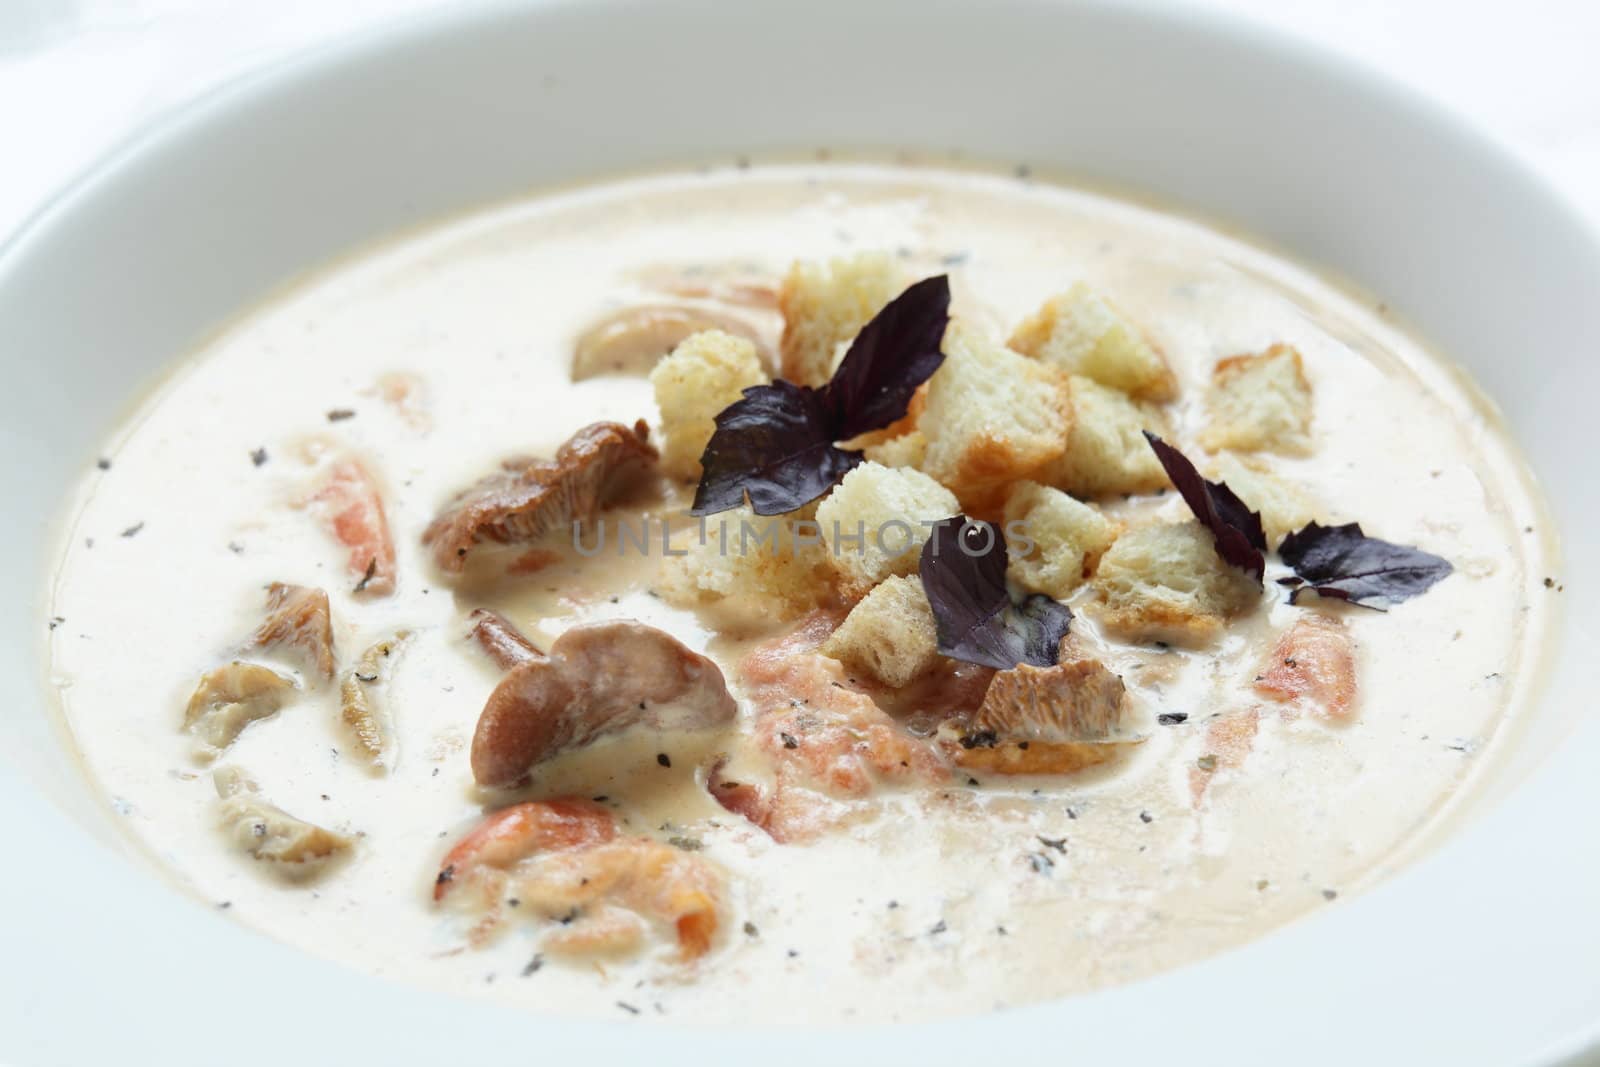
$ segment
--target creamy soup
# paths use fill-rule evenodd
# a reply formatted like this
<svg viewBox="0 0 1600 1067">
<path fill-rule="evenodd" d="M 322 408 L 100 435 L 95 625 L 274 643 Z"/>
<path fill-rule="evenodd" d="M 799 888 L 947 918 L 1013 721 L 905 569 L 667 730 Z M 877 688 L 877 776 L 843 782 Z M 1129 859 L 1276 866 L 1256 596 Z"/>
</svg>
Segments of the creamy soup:
<svg viewBox="0 0 1600 1067">
<path fill-rule="evenodd" d="M 85 763 L 129 831 L 193 897 L 289 944 L 368 972 L 553 1013 L 693 1021 L 915 1020 L 1074 994 L 1196 961 L 1345 900 L 1404 861 L 1488 766 L 1524 703 L 1546 618 L 1541 516 L 1512 444 L 1468 384 L 1370 304 L 1259 248 L 1173 215 L 1017 176 L 820 163 L 663 175 L 522 200 L 423 232 L 333 267 L 244 318 L 182 364 L 118 431 L 84 481 L 52 590 L 51 676 Z M 792 262 L 884 251 L 907 282 L 948 273 L 955 319 L 996 347 L 1052 296 L 1086 281 L 1145 335 L 1172 373 L 1169 391 L 1140 405 L 1208 476 L 1247 467 L 1293 488 L 1296 513 L 1442 556 L 1452 572 L 1421 595 L 1380 611 L 1308 595 L 1291 605 L 1274 532 L 1260 599 L 1175 638 L 1115 624 L 1092 557 L 1070 575 L 1071 645 L 1120 701 L 1113 757 L 1033 775 L 978 759 L 1015 739 L 940 727 L 989 676 L 940 660 L 932 684 L 885 685 L 814 649 L 865 590 L 840 580 L 805 605 L 712 588 L 658 542 L 585 556 L 554 534 L 542 545 L 476 543 L 461 574 L 423 534 L 456 495 L 513 457 L 547 458 L 585 425 L 645 421 L 663 444 L 648 364 L 628 367 L 629 308 L 659 308 L 662 349 L 690 323 L 747 334 L 773 372 L 786 321 L 774 298 Z M 473 748 L 480 715 L 520 656 L 539 661 L 574 626 L 636 619 L 710 658 L 731 702 L 688 722 L 665 713 L 591 739 L 570 739 L 487 777 Z M 1292 345 L 1310 392 L 1312 421 L 1296 449 L 1250 448 L 1214 433 L 1220 360 Z M 274 582 L 327 592 L 332 660 L 280 643 L 253 644 Z M 496 811 L 557 798 L 612 851 L 592 862 L 588 838 L 534 833 L 493 858 L 466 836 Z M 685 545 L 694 481 L 650 474 L 603 517 L 670 522 Z M 1113 535 L 1192 516 L 1171 490 L 1091 495 Z M 219 670 L 237 660 L 279 679 L 242 730 Z M 542 651 L 491 656 L 474 634 L 483 608 Z M 1308 674 L 1284 636 L 1308 618 L 1334 650 Z M 392 566 L 368 547 L 370 490 L 393 542 Z M 1006 483 L 960 501 L 998 522 Z M 843 701 L 872 719 L 810 734 Z M 202 677 L 224 696 L 193 705 Z M 593 364 L 573 381 L 576 348 Z"/>
</svg>

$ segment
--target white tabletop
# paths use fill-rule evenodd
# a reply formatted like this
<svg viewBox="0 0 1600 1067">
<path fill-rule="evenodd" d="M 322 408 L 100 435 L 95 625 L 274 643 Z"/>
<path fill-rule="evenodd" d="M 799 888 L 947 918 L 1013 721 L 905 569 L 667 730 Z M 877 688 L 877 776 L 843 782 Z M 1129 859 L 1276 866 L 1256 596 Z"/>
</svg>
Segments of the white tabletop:
<svg viewBox="0 0 1600 1067">
<path fill-rule="evenodd" d="M 423 10 L 447 6 L 446 0 L 0 0 L 0 217 L 2 238 L 58 187 L 145 120 L 226 79 L 302 47 Z M 1600 36 L 1600 5 L 1590 0 L 1168 0 L 1175 4 L 1225 9 L 1333 48 L 1396 77 L 1471 118 L 1540 169 L 1600 224 L 1600 66 L 1594 55 Z"/>
</svg>

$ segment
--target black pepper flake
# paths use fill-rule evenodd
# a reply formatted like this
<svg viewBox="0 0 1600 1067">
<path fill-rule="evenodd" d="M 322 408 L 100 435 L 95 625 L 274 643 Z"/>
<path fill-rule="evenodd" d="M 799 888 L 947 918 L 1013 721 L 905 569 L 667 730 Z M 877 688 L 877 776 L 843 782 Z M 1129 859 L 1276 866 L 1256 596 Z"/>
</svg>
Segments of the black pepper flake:
<svg viewBox="0 0 1600 1067">
<path fill-rule="evenodd" d="M 60 616 L 55 616 L 50 619 L 48 623 L 48 628 L 52 631 L 60 625 L 65 623 L 66 619 Z"/>
<path fill-rule="evenodd" d="M 900 903 L 896 900 L 889 900 L 886 907 L 890 910 L 898 909 Z"/>
<path fill-rule="evenodd" d="M 1052 849 L 1062 854 L 1066 854 L 1066 838 L 1051 839 L 1040 835 L 1036 839 L 1047 848 Z"/>
<path fill-rule="evenodd" d="M 1027 859 L 1034 872 L 1040 874 L 1049 874 L 1055 865 L 1053 860 L 1047 855 L 1041 852 L 1027 853 Z"/>
<path fill-rule="evenodd" d="M 596 795 L 591 798 L 594 803 L 605 803 L 609 800 L 609 796 L 604 794 Z"/>
<path fill-rule="evenodd" d="M 1141 811 L 1139 817 L 1141 821 L 1147 824 L 1154 822 L 1154 817 L 1147 811 Z"/>
<path fill-rule="evenodd" d="M 759 930 L 753 922 L 747 921 L 743 925 L 743 931 L 746 936 L 753 938 L 759 937 Z"/>
<path fill-rule="evenodd" d="M 1158 714 L 1158 723 L 1161 725 L 1177 725 L 1186 722 L 1188 718 L 1188 714 L 1183 712 L 1172 712 Z"/>
<path fill-rule="evenodd" d="M 455 869 L 454 865 L 446 865 L 439 873 L 436 879 L 436 886 L 446 885 L 452 882 L 455 874 Z"/>
<path fill-rule="evenodd" d="M 525 978 L 531 976 L 541 970 L 544 965 L 544 957 L 540 954 L 535 954 L 521 970 L 521 976 Z"/>
<path fill-rule="evenodd" d="M 968 750 L 976 748 L 991 748 L 995 746 L 998 740 L 997 733 L 992 730 L 983 730 L 962 735 L 959 740 L 962 747 Z"/>
<path fill-rule="evenodd" d="M 1331 889 L 1325 889 L 1321 891 L 1325 900 L 1330 901 L 1336 899 L 1338 895 L 1336 890 Z"/>
<path fill-rule="evenodd" d="M 789 958 L 797 958 L 799 955 L 799 951 L 791 948 L 786 953 Z"/>
<path fill-rule="evenodd" d="M 145 522 L 142 520 L 121 531 L 121 536 L 125 538 L 131 538 L 138 534 L 145 526 Z"/>
<path fill-rule="evenodd" d="M 622 1010 L 636 1016 L 640 1014 L 640 1009 L 633 1005 L 623 1001 L 617 1001 L 616 1006 Z"/>
<path fill-rule="evenodd" d="M 363 576 L 354 588 L 353 592 L 358 593 L 363 592 L 375 575 L 377 562 L 375 555 L 369 562 Z"/>
<path fill-rule="evenodd" d="M 109 470 L 112 465 L 112 461 L 108 458 L 102 457 L 97 460 L 97 466 L 99 470 L 104 471 Z"/>
<path fill-rule="evenodd" d="M 667 753 L 658 753 L 656 758 L 657 764 L 664 768 L 671 768 L 671 760 Z"/>
<path fill-rule="evenodd" d="M 974 777 L 968 775 L 967 781 L 967 785 L 974 787 L 980 786 L 980 782 Z"/>
<path fill-rule="evenodd" d="M 267 450 L 263 447 L 258 447 L 250 452 L 249 456 L 252 463 L 256 467 L 261 467 L 267 462 L 269 457 Z"/>
<path fill-rule="evenodd" d="M 245 547 L 243 544 L 236 541 L 230 541 L 227 545 L 228 550 L 236 554 L 243 554 Z"/>
<path fill-rule="evenodd" d="M 1543 584 L 1546 589 L 1552 589 L 1555 585 L 1555 581 L 1552 577 L 1546 576 L 1543 580 Z"/>
<path fill-rule="evenodd" d="M 785 749 L 793 750 L 799 748 L 799 742 L 794 736 L 786 732 L 780 732 L 780 738 Z"/>
<path fill-rule="evenodd" d="M 520 898 L 511 897 L 513 898 L 508 898 L 506 902 L 509 907 L 514 908 L 520 907 Z"/>
<path fill-rule="evenodd" d="M 947 925 L 945 920 L 941 919 L 929 929 L 928 934 L 934 936 L 947 932 Z"/>
<path fill-rule="evenodd" d="M 232 902 L 227 900 L 219 902 L 216 906 L 220 910 L 229 910 L 232 906 Z"/>
<path fill-rule="evenodd" d="M 346 420 L 355 417 L 356 411 L 347 408 L 331 409 L 326 414 L 328 422 L 337 422 Z"/>
<path fill-rule="evenodd" d="M 1075 809 L 1069 806 L 1065 810 L 1069 820 L 1077 820 L 1078 815 Z"/>
</svg>

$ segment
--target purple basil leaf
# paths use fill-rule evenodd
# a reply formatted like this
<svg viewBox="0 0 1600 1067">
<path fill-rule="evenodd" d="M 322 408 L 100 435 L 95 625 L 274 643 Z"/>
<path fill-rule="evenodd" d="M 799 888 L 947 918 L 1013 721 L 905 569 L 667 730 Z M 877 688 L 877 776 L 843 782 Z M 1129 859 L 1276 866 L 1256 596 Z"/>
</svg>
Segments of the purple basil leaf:
<svg viewBox="0 0 1600 1067">
<path fill-rule="evenodd" d="M 1247 507 L 1229 487 L 1222 483 L 1205 480 L 1192 463 L 1178 450 L 1150 431 L 1143 432 L 1169 477 L 1197 519 L 1211 531 L 1219 556 L 1227 562 L 1247 572 L 1260 584 L 1264 576 L 1266 540 L 1260 515 Z"/>
<path fill-rule="evenodd" d="M 1066 635 L 1073 615 L 1065 606 L 1044 595 L 1029 596 L 1019 605 L 1012 602 L 1006 584 L 1007 551 L 998 526 L 958 515 L 938 523 L 921 553 L 920 576 L 935 617 L 938 652 L 950 658 L 1004 670 L 1026 663 L 1045 668 L 1058 662 L 1059 644 Z"/>
<path fill-rule="evenodd" d="M 699 517 L 742 507 L 747 492 L 753 509 L 758 516 L 788 513 L 825 494 L 844 474 L 862 461 L 860 453 L 838 449 L 822 393 L 779 379 L 768 385 L 748 387 L 741 398 L 715 416 L 716 429 L 701 458 L 703 471 L 690 513 Z"/>
<path fill-rule="evenodd" d="M 916 282 L 888 304 L 858 332 L 825 390 L 834 420 L 835 440 L 848 440 L 867 432 L 885 427 L 905 416 L 914 391 L 934 373 L 945 359 L 940 346 L 948 324 L 950 296 L 948 276 L 942 275 Z"/>
<path fill-rule="evenodd" d="M 1365 607 L 1376 607 L 1367 600 L 1401 601 L 1420 595 L 1454 570 L 1447 560 L 1416 548 L 1365 536 L 1358 523 L 1324 527 L 1314 521 L 1285 537 L 1278 551 L 1281 557 L 1307 585 L 1294 590 L 1290 597 L 1291 604 L 1310 588 L 1323 596 L 1346 600 Z"/>
</svg>

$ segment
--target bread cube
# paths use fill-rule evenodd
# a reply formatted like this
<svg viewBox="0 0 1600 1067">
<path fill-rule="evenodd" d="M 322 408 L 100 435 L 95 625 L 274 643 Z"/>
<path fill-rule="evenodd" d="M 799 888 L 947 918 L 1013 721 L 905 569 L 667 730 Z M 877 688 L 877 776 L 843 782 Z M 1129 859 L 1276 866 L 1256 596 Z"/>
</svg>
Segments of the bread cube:
<svg viewBox="0 0 1600 1067">
<path fill-rule="evenodd" d="M 867 446 L 862 450 L 868 460 L 889 468 L 919 468 L 923 463 L 927 449 L 927 437 L 919 430 L 912 430 L 906 433 Z"/>
<path fill-rule="evenodd" d="M 837 574 L 841 594 L 848 598 L 860 596 L 891 575 L 912 574 L 918 569 L 921 549 L 931 533 L 930 524 L 961 512 L 957 497 L 930 476 L 911 468 L 889 468 L 874 462 L 865 462 L 848 473 L 817 507 L 817 520 L 829 550 L 829 563 Z"/>
<path fill-rule="evenodd" d="M 774 618 L 791 618 L 833 600 L 834 583 L 827 562 L 827 553 L 809 509 L 779 516 L 758 516 L 747 506 L 705 518 L 703 543 L 697 525 L 675 532 L 670 540 L 671 555 L 663 554 L 658 586 L 663 597 L 676 605 L 720 608 L 727 622 L 736 624 Z"/>
<path fill-rule="evenodd" d="M 928 441 L 922 468 L 967 501 L 1018 479 L 1026 478 L 1062 455 L 1071 423 L 1071 404 L 1065 375 L 1050 365 L 1023 356 L 954 321 L 942 342 L 946 359 L 930 381 L 926 407 L 917 425 Z"/>
<path fill-rule="evenodd" d="M 889 686 L 902 687 L 933 666 L 938 658 L 934 616 L 919 577 L 890 577 L 871 590 L 820 647 L 820 652 Z"/>
<path fill-rule="evenodd" d="M 1199 440 L 1208 450 L 1271 451 L 1289 455 L 1304 455 L 1311 451 L 1312 390 L 1297 349 L 1280 343 L 1259 354 L 1230 357 L 1219 362 L 1215 368 L 1208 403 L 1210 419 Z"/>
<path fill-rule="evenodd" d="M 1259 603 L 1262 593 L 1251 577 L 1221 560 L 1215 549 L 1213 535 L 1201 524 L 1193 520 L 1179 523 L 1156 523 L 1135 527 L 1121 534 L 1101 559 L 1092 584 L 1100 600 L 1099 619 L 1109 633 L 1130 640 L 1157 640 L 1187 644 L 1202 643 L 1217 637 L 1226 621 Z"/>
<path fill-rule="evenodd" d="M 879 252 L 834 259 L 827 262 L 798 261 L 792 265 L 779 290 L 778 301 L 785 322 L 780 344 L 781 376 L 798 384 L 820 386 L 830 378 L 837 346 L 853 339 L 863 326 L 906 287 L 899 265 L 891 255 Z"/>
<path fill-rule="evenodd" d="M 1054 365 L 1072 375 L 1079 375 L 1141 399 L 1163 403 L 1177 396 L 1177 380 L 1160 351 L 1141 329 L 1082 281 L 1063 293 L 1048 299 L 1039 310 L 1019 325 L 1008 343 L 1014 350 Z"/>
<path fill-rule="evenodd" d="M 1242 458 L 1225 452 L 1216 464 L 1217 480 L 1224 482 L 1249 508 L 1260 513 L 1269 547 L 1276 547 L 1288 533 L 1299 530 L 1318 515 L 1317 507 L 1302 488 L 1276 475 L 1258 458 Z"/>
<path fill-rule="evenodd" d="M 743 389 L 769 381 L 753 342 L 719 330 L 709 330 L 690 335 L 652 369 L 650 379 L 661 414 L 661 427 L 664 439 L 661 449 L 661 467 L 669 476 L 690 482 L 701 475 L 700 458 L 715 429 L 714 417 L 742 396 Z"/>
<path fill-rule="evenodd" d="M 1088 378 L 1077 375 L 1070 379 L 1070 395 L 1073 412 L 1072 423 L 1063 454 L 1041 471 L 1038 480 L 1084 498 L 1152 492 L 1171 485 L 1163 468 L 1142 432 L 1147 429 L 1159 434 L 1167 433 L 1166 420 L 1158 407 L 1135 402 L 1122 392 L 1101 385 Z"/>
<path fill-rule="evenodd" d="M 1118 525 L 1105 517 L 1099 510 L 1056 489 L 1026 480 L 1014 486 L 1004 505 L 1004 529 L 1013 551 L 1008 568 L 1008 578 L 1023 589 L 1064 600 L 1082 584 L 1117 537 Z M 1032 551 L 1022 555 L 1014 550 L 1022 547 L 1018 534 L 1033 542 Z"/>
</svg>

